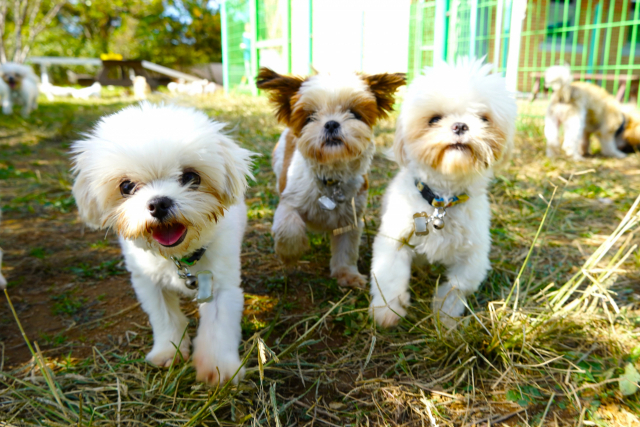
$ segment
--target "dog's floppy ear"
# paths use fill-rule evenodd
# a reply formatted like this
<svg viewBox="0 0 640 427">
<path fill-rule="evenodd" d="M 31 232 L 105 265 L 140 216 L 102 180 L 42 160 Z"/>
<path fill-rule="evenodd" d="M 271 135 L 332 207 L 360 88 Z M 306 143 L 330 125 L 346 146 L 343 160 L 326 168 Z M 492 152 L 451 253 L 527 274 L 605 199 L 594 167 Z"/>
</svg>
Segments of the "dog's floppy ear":
<svg viewBox="0 0 640 427">
<path fill-rule="evenodd" d="M 406 74 L 402 73 L 396 73 L 392 74 L 386 73 L 370 75 L 364 75 L 362 78 L 369 87 L 376 99 L 379 119 L 380 118 L 386 117 L 393 107 L 395 100 L 395 93 L 398 88 L 406 84 Z"/>
<path fill-rule="evenodd" d="M 72 192 L 78 207 L 80 219 L 85 223 L 92 228 L 97 229 L 102 228 L 100 208 L 98 206 L 98 201 L 91 195 L 90 184 L 87 174 L 80 170 L 77 175 L 73 187 Z"/>
<path fill-rule="evenodd" d="M 291 100 L 297 93 L 305 79 L 295 76 L 283 76 L 266 67 L 262 67 L 259 71 L 256 84 L 259 89 L 269 91 L 270 100 L 276 105 L 276 116 L 278 120 L 286 124 L 290 121 L 292 110 L 292 104 Z"/>
</svg>

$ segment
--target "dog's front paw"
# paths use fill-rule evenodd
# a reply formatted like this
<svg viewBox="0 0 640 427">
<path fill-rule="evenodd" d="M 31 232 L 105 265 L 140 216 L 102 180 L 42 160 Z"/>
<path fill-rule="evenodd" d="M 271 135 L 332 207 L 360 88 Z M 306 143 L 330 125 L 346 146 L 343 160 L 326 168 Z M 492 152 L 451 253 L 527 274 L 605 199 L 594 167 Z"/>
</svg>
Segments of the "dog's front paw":
<svg viewBox="0 0 640 427">
<path fill-rule="evenodd" d="M 163 345 L 156 345 L 155 343 L 151 352 L 147 354 L 146 359 L 149 363 L 157 367 L 164 368 L 170 367 L 173 364 L 179 363 L 183 360 L 188 360 L 190 353 L 189 349 L 190 345 L 190 340 L 188 336 L 185 336 L 180 345 L 178 354 L 174 345 L 170 342 Z"/>
<path fill-rule="evenodd" d="M 0 272 L 0 289 L 5 289 L 7 285 L 7 282 L 3 275 Z"/>
<path fill-rule="evenodd" d="M 553 158 L 557 157 L 560 153 L 557 147 L 551 146 L 547 146 L 546 151 L 546 156 L 549 158 Z"/>
<path fill-rule="evenodd" d="M 309 240 L 305 232 L 296 235 L 290 236 L 286 239 L 282 238 L 276 238 L 275 247 L 276 253 L 285 265 L 292 265 L 296 263 L 302 255 L 309 247 Z"/>
<path fill-rule="evenodd" d="M 332 273 L 332 277 L 336 279 L 339 286 L 344 287 L 360 288 L 361 289 L 365 288 L 367 282 L 366 277 L 359 273 L 356 268 L 343 267 L 338 269 Z"/>
<path fill-rule="evenodd" d="M 229 351 L 220 350 L 210 351 L 214 350 L 207 345 L 201 346 L 196 345 L 194 353 L 193 361 L 196 371 L 196 379 L 212 386 L 222 385 L 230 380 L 237 372 L 239 373 L 233 378 L 233 384 L 237 384 L 244 376 L 245 368 L 239 370 L 241 363 L 237 351 Z"/>
<path fill-rule="evenodd" d="M 392 300 L 385 304 L 383 299 L 375 296 L 370 305 L 369 311 L 373 316 L 377 324 L 382 327 L 387 328 L 395 326 L 399 323 L 400 319 L 405 316 L 407 312 L 402 302 L 406 299 L 406 304 L 409 298 L 408 293 L 405 295 L 401 296 Z"/>
<path fill-rule="evenodd" d="M 463 315 L 466 308 L 466 297 L 457 289 L 447 284 L 446 284 L 438 288 L 437 294 L 434 297 L 432 304 L 432 309 L 441 323 L 449 329 L 454 328 L 457 324 L 457 318 Z"/>
</svg>

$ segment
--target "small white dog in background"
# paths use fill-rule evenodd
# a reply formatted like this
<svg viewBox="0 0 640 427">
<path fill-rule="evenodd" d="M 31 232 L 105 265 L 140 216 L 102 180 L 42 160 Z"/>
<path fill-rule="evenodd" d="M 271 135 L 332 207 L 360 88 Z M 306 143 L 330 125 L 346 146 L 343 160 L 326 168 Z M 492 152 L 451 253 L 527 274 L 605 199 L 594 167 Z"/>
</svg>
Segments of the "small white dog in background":
<svg viewBox="0 0 640 427">
<path fill-rule="evenodd" d="M 180 310 L 179 295 L 198 296 L 200 316 L 199 328 L 194 343 L 194 362 L 198 379 L 213 384 L 230 380 L 241 364 L 238 352 L 241 336 L 241 320 L 244 302 L 241 281 L 240 249 L 247 218 L 244 195 L 251 166 L 252 153 L 240 147 L 222 132 L 224 125 L 210 120 L 205 114 L 194 109 L 174 106 L 157 106 L 144 102 L 102 119 L 87 137 L 73 144 L 75 181 L 73 191 L 82 221 L 96 228 L 115 230 L 118 234 L 135 292 L 152 325 L 155 344 L 146 359 L 155 366 L 168 367 L 176 359 L 189 358 L 190 340 L 185 331 L 189 321 Z M 192 275 L 185 278 L 186 270 L 186 266 Z"/>
<path fill-rule="evenodd" d="M 137 100 L 142 100 L 146 99 L 151 92 L 151 88 L 144 76 L 136 76 L 133 81 L 133 88 L 134 98 Z"/>
<path fill-rule="evenodd" d="M 396 160 L 402 168 L 387 188 L 383 201 L 381 225 L 373 246 L 370 311 L 379 325 L 386 327 L 397 324 L 410 302 L 409 288 L 412 260 L 417 258 L 447 266 L 447 279 L 435 292 L 432 308 L 444 325 L 455 326 L 455 318 L 463 314 L 466 306 L 466 297 L 477 290 L 490 268 L 490 206 L 487 194 L 494 168 L 505 160 L 512 149 L 517 109 L 515 98 L 507 91 L 503 77 L 490 73 L 491 66 L 468 60 L 454 65 L 442 64 L 425 70 L 425 74 L 416 78 L 408 88 L 397 123 L 394 150 Z"/>
<path fill-rule="evenodd" d="M 5 115 L 9 115 L 13 113 L 13 107 L 14 103 L 22 106 L 21 113 L 24 118 L 28 117 L 31 112 L 37 108 L 37 99 L 39 94 L 38 85 L 38 79 L 31 67 L 21 64 L 8 62 L 0 65 L 0 72 L 4 85 L 0 86 L 0 95 L 2 98 L 2 110 Z"/>
</svg>

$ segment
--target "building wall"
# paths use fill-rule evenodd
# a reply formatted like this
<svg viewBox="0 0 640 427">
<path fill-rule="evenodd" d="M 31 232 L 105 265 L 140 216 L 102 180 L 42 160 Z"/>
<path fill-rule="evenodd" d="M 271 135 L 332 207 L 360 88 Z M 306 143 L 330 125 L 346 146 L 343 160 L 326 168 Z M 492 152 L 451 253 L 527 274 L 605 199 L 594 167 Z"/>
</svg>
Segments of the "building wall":
<svg viewBox="0 0 640 427">
<path fill-rule="evenodd" d="M 391 72 L 406 72 L 408 64 L 408 51 L 410 8 L 410 0 L 315 0 L 313 6 L 313 66 L 319 71 L 339 72 L 362 71 L 368 73 Z"/>
</svg>

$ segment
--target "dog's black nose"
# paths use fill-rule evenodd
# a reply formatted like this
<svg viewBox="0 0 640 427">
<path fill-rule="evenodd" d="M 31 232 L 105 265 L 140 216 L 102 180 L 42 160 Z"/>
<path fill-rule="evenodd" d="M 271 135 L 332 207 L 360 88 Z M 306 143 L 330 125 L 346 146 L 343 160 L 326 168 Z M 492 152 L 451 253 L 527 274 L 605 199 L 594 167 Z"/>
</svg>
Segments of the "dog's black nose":
<svg viewBox="0 0 640 427">
<path fill-rule="evenodd" d="M 325 130 L 330 133 L 335 133 L 340 126 L 340 125 L 341 124 L 336 121 L 333 120 L 326 122 L 324 126 Z"/>
<path fill-rule="evenodd" d="M 453 124 L 452 129 L 455 135 L 461 135 L 468 131 L 469 129 L 468 125 L 464 123 L 458 122 L 457 122 Z"/>
<path fill-rule="evenodd" d="M 148 205 L 148 209 L 151 215 L 155 218 L 161 220 L 167 217 L 170 211 L 174 204 L 173 200 L 167 197 L 157 197 L 149 201 Z"/>
<path fill-rule="evenodd" d="M 10 76 L 8 79 L 9 83 L 14 83 L 15 80 L 14 77 Z"/>
</svg>

